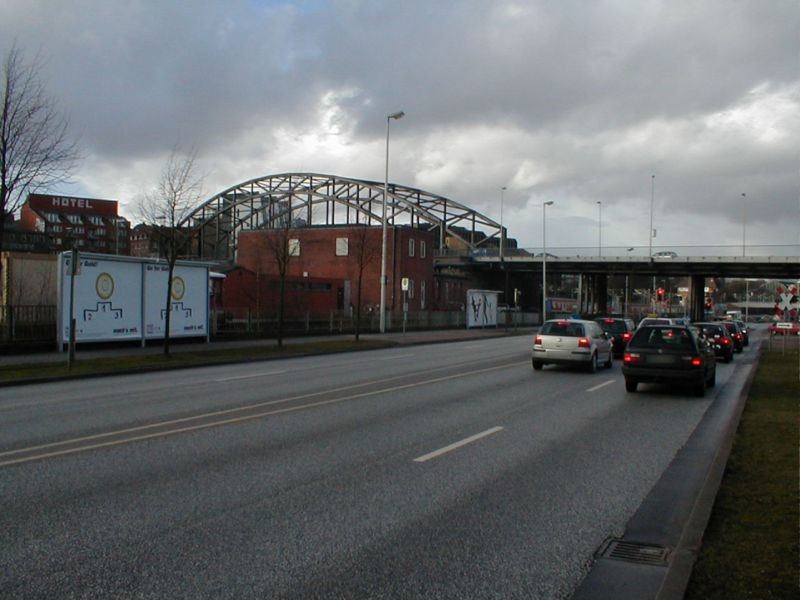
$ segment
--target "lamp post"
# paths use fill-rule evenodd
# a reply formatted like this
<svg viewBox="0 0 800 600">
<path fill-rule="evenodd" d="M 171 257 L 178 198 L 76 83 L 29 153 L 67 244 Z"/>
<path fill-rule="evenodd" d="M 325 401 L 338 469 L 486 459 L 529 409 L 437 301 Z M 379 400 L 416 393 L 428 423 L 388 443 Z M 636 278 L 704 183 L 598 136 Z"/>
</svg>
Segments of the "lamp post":
<svg viewBox="0 0 800 600">
<path fill-rule="evenodd" d="M 543 203 L 543 219 L 542 223 L 543 235 L 542 269 L 542 324 L 544 324 L 546 317 L 546 263 L 547 257 L 546 234 L 546 207 L 554 204 L 554 201 L 548 201 Z"/>
<path fill-rule="evenodd" d="M 598 206 L 599 215 L 598 220 L 598 256 L 602 256 L 602 201 L 595 201 Z"/>
<path fill-rule="evenodd" d="M 652 243 L 654 235 L 653 224 L 654 197 L 654 187 L 655 175 L 651 175 L 651 191 L 650 214 L 649 241 L 649 257 L 653 258 L 652 257 Z"/>
<path fill-rule="evenodd" d="M 501 187 L 500 204 L 500 252 L 499 254 L 501 261 L 504 259 L 504 252 L 505 238 L 503 222 L 503 213 L 504 195 L 504 191 L 508 188 L 505 186 Z"/>
<path fill-rule="evenodd" d="M 741 193 L 742 199 L 742 253 L 743 258 L 746 257 L 746 193 Z M 747 322 L 749 315 L 749 280 L 745 277 L 745 322 Z"/>
<path fill-rule="evenodd" d="M 389 139 L 390 121 L 393 119 L 397 120 L 404 116 L 403 110 L 387 115 L 386 152 L 384 192 L 382 207 L 382 243 L 381 266 L 380 310 L 380 319 L 379 324 L 380 333 L 385 333 L 386 321 L 386 296 L 387 278 L 386 274 L 387 248 L 387 209 L 388 187 L 389 149 Z"/>
</svg>

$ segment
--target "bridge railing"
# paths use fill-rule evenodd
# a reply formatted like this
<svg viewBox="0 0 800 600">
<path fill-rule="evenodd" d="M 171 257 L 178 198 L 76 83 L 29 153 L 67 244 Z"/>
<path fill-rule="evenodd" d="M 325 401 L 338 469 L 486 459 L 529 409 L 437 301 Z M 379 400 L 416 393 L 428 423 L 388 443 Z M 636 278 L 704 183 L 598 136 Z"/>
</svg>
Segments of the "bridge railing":
<svg viewBox="0 0 800 600">
<path fill-rule="evenodd" d="M 732 245 L 682 246 L 652 246 L 652 257 L 657 260 L 669 260 L 691 258 L 712 258 L 740 259 L 772 257 L 800 257 L 800 244 L 750 245 Z M 601 258 L 648 259 L 651 255 L 651 247 L 644 246 L 548 246 L 546 250 L 548 258 Z M 453 249 L 437 250 L 434 255 L 438 258 L 455 258 L 460 257 L 483 258 L 497 258 L 501 255 L 499 248 L 462 249 Z M 528 247 L 526 248 L 506 248 L 502 256 L 510 260 L 542 258 L 543 247 Z"/>
</svg>

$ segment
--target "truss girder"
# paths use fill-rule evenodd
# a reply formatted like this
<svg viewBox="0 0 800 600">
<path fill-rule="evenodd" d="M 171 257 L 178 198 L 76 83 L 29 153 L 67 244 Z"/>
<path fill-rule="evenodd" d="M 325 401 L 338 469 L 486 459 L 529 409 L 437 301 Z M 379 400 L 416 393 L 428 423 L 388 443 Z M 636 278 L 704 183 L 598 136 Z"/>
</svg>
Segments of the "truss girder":
<svg viewBox="0 0 800 600">
<path fill-rule="evenodd" d="M 217 258 L 234 258 L 239 232 L 246 229 L 265 229 L 283 226 L 290 220 L 303 219 L 304 226 L 365 224 L 378 226 L 382 221 L 384 183 L 313 173 L 282 173 L 253 179 L 227 189 L 207 200 L 192 212 L 180 225 L 192 225 L 198 238 L 200 254 Z M 500 235 L 500 227 L 497 222 L 453 200 L 414 188 L 389 183 L 386 210 L 388 225 L 409 225 L 430 231 L 440 230 L 440 241 L 447 236 L 456 238 L 470 248 L 475 248 Z"/>
</svg>

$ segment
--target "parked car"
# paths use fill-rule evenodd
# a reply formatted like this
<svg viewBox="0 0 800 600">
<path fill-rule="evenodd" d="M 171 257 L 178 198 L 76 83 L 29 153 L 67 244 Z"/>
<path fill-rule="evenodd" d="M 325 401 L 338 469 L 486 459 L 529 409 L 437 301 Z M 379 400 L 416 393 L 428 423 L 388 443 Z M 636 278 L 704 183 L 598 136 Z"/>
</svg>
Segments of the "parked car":
<svg viewBox="0 0 800 600">
<path fill-rule="evenodd" d="M 589 372 L 595 372 L 599 362 L 609 369 L 612 365 L 613 357 L 613 342 L 610 334 L 605 333 L 597 322 L 584 320 L 561 320 L 556 319 L 546 321 L 535 338 L 532 353 L 532 368 L 540 371 L 544 365 L 551 364 L 577 365 L 585 367 Z"/>
<path fill-rule="evenodd" d="M 722 358 L 724 362 L 729 362 L 733 360 L 734 354 L 734 343 L 727 329 L 720 323 L 716 322 L 703 322 L 693 324 L 706 339 L 706 340 L 713 348 L 717 356 Z"/>
<path fill-rule="evenodd" d="M 663 258 L 670 259 L 679 257 L 677 253 L 673 251 L 659 251 L 652 254 L 653 258 Z"/>
<path fill-rule="evenodd" d="M 672 385 L 690 386 L 697 397 L 703 396 L 707 387 L 714 387 L 716 380 L 716 358 L 713 348 L 690 327 L 671 325 L 665 326 L 660 325 L 645 327 L 638 329 L 629 343 L 624 354 L 622 371 L 627 392 L 636 392 L 639 383 L 661 383 Z"/>
<path fill-rule="evenodd" d="M 735 319 L 734 322 L 738 325 L 743 336 L 743 342 L 744 346 L 749 346 L 749 328 L 744 321 Z"/>
<path fill-rule="evenodd" d="M 738 325 L 733 321 L 720 321 L 719 323 L 725 327 L 726 327 L 733 341 L 735 352 L 739 353 L 743 352 L 744 344 L 744 337 Z"/>
<path fill-rule="evenodd" d="M 628 342 L 632 337 L 635 327 L 633 320 L 628 318 L 606 317 L 598 317 L 594 319 L 601 327 L 605 332 L 611 334 L 613 341 L 613 352 L 616 357 L 621 357 Z"/>
</svg>

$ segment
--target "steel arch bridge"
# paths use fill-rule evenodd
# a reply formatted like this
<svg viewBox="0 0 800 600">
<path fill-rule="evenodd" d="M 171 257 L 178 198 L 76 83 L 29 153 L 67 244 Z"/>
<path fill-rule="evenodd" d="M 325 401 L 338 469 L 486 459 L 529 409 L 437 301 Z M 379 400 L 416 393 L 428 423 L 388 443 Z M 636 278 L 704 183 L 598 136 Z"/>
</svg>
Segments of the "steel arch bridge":
<svg viewBox="0 0 800 600">
<path fill-rule="evenodd" d="M 227 189 L 204 202 L 179 224 L 192 229 L 195 251 L 201 259 L 222 260 L 235 260 L 239 231 L 321 226 L 382 225 L 384 183 L 315 173 L 284 173 L 255 178 Z M 474 249 L 498 245 L 500 238 L 499 223 L 453 200 L 418 189 L 389 183 L 386 212 L 388 226 L 408 226 L 436 232 L 440 251 L 452 245 L 462 249 Z"/>
</svg>

